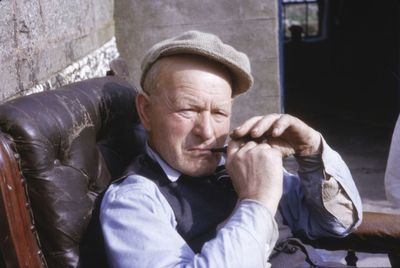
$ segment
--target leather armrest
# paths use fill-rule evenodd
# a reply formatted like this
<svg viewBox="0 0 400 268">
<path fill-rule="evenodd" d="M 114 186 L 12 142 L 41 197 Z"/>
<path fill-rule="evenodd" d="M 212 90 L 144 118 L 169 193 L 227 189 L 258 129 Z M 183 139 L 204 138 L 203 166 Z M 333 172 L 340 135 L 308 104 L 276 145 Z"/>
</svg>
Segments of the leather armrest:
<svg viewBox="0 0 400 268">
<path fill-rule="evenodd" d="M 400 215 L 396 214 L 369 212 L 363 212 L 363 221 L 356 231 L 355 231 L 346 237 L 342 238 L 325 238 L 312 241 L 306 241 L 317 247 L 330 250 L 352 250 L 360 252 L 379 253 L 400 254 Z"/>
</svg>

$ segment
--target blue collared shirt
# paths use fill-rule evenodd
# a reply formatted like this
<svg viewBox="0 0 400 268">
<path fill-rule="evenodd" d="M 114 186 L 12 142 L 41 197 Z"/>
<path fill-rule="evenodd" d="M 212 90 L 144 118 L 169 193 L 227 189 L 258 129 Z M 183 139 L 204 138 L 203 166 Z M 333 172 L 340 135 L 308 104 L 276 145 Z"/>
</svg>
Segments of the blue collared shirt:
<svg viewBox="0 0 400 268">
<path fill-rule="evenodd" d="M 107 256 L 110 266 L 115 267 L 269 267 L 268 258 L 278 238 L 278 231 L 274 216 L 261 204 L 253 200 L 241 200 L 229 219 L 221 225 L 216 237 L 204 244 L 200 253 L 195 254 L 176 230 L 177 223 L 172 208 L 154 183 L 147 178 L 137 175 L 131 175 L 119 184 L 112 184 L 107 191 L 102 202 L 100 219 L 105 240 Z M 284 172 L 284 192 L 280 205 L 282 213 L 292 230 L 304 232 L 310 238 L 322 236 L 345 236 L 361 222 L 361 201 L 349 171 L 339 155 L 335 152 L 323 141 L 322 162 L 313 158 L 299 159 L 300 168 L 298 176 Z M 164 162 L 156 152 L 148 148 L 148 155 L 158 162 L 170 180 L 175 182 L 181 174 Z"/>
</svg>

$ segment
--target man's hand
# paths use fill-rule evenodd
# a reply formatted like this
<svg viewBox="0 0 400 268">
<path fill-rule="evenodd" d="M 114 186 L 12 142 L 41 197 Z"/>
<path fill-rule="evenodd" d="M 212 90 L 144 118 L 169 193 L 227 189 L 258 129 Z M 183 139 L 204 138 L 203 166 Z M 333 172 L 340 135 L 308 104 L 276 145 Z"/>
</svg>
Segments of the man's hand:
<svg viewBox="0 0 400 268">
<path fill-rule="evenodd" d="M 287 114 L 269 114 L 269 115 L 254 117 L 248 120 L 230 134 L 233 140 L 249 137 L 256 139 L 260 139 L 265 138 L 267 143 L 273 148 L 278 149 L 284 157 L 295 154 L 302 156 L 312 155 L 320 153 L 321 138 L 319 132 L 310 127 L 299 119 Z"/>
<path fill-rule="evenodd" d="M 231 140 L 228 146 L 226 167 L 228 172 L 231 177 L 233 185 L 240 199 L 252 199 L 259 202 L 269 209 L 271 213 L 275 214 L 282 194 L 283 182 L 283 177 L 282 156 L 279 150 L 273 148 L 269 145 L 265 143 L 260 144 L 253 141 L 248 142 L 241 140 Z"/>
</svg>

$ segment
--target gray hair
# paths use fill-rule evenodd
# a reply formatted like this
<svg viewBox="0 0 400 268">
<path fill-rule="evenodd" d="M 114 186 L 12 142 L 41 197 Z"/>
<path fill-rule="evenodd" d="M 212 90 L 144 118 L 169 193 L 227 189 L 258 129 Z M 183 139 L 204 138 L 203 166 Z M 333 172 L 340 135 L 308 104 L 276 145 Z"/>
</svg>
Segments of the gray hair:
<svg viewBox="0 0 400 268">
<path fill-rule="evenodd" d="M 158 83 L 159 82 L 162 69 L 162 60 L 157 60 L 151 67 L 147 73 L 143 83 L 143 87 L 142 90 L 150 96 L 155 95 L 157 95 L 159 86 Z"/>
</svg>

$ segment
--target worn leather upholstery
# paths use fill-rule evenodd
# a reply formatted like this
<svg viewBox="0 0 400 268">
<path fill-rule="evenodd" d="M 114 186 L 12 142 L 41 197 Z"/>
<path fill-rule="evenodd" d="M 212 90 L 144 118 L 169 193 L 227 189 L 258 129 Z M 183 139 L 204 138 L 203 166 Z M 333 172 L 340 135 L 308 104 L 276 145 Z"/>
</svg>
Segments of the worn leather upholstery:
<svg viewBox="0 0 400 268">
<path fill-rule="evenodd" d="M 0 105 L 0 130 L 9 135 L 20 157 L 20 167 L 27 183 L 28 193 L 36 227 L 47 263 L 49 267 L 75 267 L 79 259 L 79 244 L 90 219 L 95 199 L 109 184 L 111 180 L 119 176 L 131 159 L 143 151 L 144 143 L 143 131 L 139 125 L 134 103 L 135 89 L 125 81 L 115 77 L 103 77 L 84 81 L 65 86 L 59 89 L 19 98 Z"/>
</svg>

